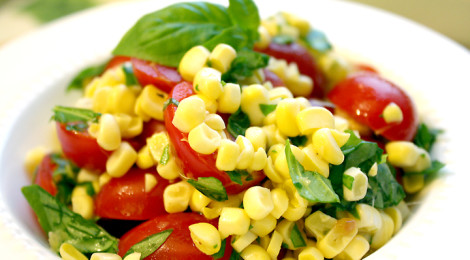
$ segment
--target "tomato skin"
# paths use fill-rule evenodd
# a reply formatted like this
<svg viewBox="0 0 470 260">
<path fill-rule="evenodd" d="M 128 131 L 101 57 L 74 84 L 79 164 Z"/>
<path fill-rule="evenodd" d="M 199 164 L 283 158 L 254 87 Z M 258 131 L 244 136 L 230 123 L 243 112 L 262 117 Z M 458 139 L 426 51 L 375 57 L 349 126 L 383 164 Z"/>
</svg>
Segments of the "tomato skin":
<svg viewBox="0 0 470 260">
<path fill-rule="evenodd" d="M 163 91 L 169 93 L 173 87 L 182 81 L 182 78 L 175 68 L 169 67 L 146 61 L 135 58 L 132 58 L 131 60 L 133 67 L 134 74 L 141 85 L 144 86 L 151 84 Z"/>
<path fill-rule="evenodd" d="M 154 168 L 145 170 L 137 168 L 131 168 L 123 177 L 117 178 L 113 178 L 101 188 L 95 199 L 95 211 L 97 215 L 103 218 L 127 220 L 147 220 L 166 213 L 163 202 L 163 191 L 169 184 L 168 180 L 162 179 Z M 157 180 L 157 185 L 149 192 L 145 192 L 145 173 L 153 174 Z"/>
<path fill-rule="evenodd" d="M 57 169 L 58 166 L 53 162 L 51 153 L 45 156 L 44 157 L 37 169 L 36 175 L 35 178 L 34 183 L 38 185 L 42 188 L 48 192 L 54 197 L 57 193 L 57 189 L 55 183 L 53 179 L 53 173 L 55 169 Z"/>
<path fill-rule="evenodd" d="M 314 58 L 305 47 L 297 43 L 285 44 L 280 44 L 271 42 L 267 48 L 263 49 L 257 49 L 257 51 L 264 53 L 278 59 L 283 59 L 290 63 L 295 62 L 299 69 L 300 73 L 309 76 L 313 80 L 314 84 L 314 89 L 312 95 L 313 97 L 322 98 L 324 95 L 324 88 L 326 81 L 325 77 L 317 66 Z"/>
<path fill-rule="evenodd" d="M 180 166 L 187 177 L 195 179 L 199 177 L 214 177 L 220 180 L 226 189 L 228 194 L 235 194 L 261 182 L 265 176 L 262 172 L 252 172 L 253 180 L 245 182 L 242 185 L 232 182 L 229 176 L 224 171 L 220 171 L 216 166 L 216 153 L 206 155 L 195 152 L 190 146 L 188 141 L 188 134 L 180 132 L 172 123 L 173 118 L 177 107 L 173 104 L 169 104 L 164 112 L 165 124 L 169 137 L 175 149 L 179 159 Z M 174 98 L 178 101 L 195 94 L 191 83 L 187 82 L 182 82 L 175 87 L 170 94 L 170 98 Z"/>
<path fill-rule="evenodd" d="M 107 64 L 106 63 L 105 71 L 109 69 L 113 68 L 122 64 L 123 63 L 130 61 L 131 59 L 130 57 L 122 56 L 113 56 Z"/>
<path fill-rule="evenodd" d="M 357 121 L 370 127 L 377 134 L 381 135 L 390 140 L 402 140 L 411 141 L 416 132 L 418 122 L 417 111 L 411 98 L 398 86 L 375 73 L 362 72 L 354 74 L 339 83 L 329 92 L 328 97 L 335 105 L 346 112 L 350 116 Z M 403 114 L 403 120 L 398 123 L 393 123 L 387 124 L 382 116 L 384 108 L 392 102 L 399 106 Z"/>
<path fill-rule="evenodd" d="M 60 123 L 56 123 L 57 134 L 65 157 L 71 160 L 80 168 L 87 168 L 101 171 L 102 172 L 106 171 L 106 162 L 111 153 L 111 152 L 103 149 L 99 146 L 95 138 L 89 135 L 87 131 L 80 132 L 76 131 L 70 131 L 66 130 L 66 124 Z"/>
<path fill-rule="evenodd" d="M 193 243 L 190 235 L 189 226 L 196 223 L 204 222 L 209 223 L 217 227 L 217 219 L 212 220 L 208 220 L 201 215 L 192 212 L 190 213 L 176 213 L 163 215 L 159 216 L 140 225 L 131 230 L 121 237 L 119 245 L 119 250 L 118 255 L 123 256 L 129 249 L 129 248 L 138 242 L 151 235 L 169 229 L 173 229 L 173 231 L 161 247 L 144 259 L 148 260 L 185 259 L 205 259 L 212 260 L 213 258 L 199 251 Z M 225 255 L 220 259 L 229 259 L 232 249 L 230 243 L 226 243 Z"/>
</svg>

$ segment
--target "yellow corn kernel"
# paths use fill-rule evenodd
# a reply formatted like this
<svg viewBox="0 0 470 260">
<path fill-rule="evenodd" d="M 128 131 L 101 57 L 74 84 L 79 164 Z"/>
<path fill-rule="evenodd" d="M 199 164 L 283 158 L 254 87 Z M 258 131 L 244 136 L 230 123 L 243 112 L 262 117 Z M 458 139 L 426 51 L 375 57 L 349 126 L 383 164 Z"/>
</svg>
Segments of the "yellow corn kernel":
<svg viewBox="0 0 470 260">
<path fill-rule="evenodd" d="M 370 247 L 368 240 L 362 236 L 360 235 L 356 235 L 353 239 L 340 254 L 335 257 L 334 259 L 341 260 L 358 260 L 362 259 L 365 254 L 369 251 Z"/>
<path fill-rule="evenodd" d="M 291 90 L 294 95 L 299 96 L 309 96 L 312 92 L 314 88 L 314 84 L 311 78 L 305 75 L 299 75 L 297 79 L 296 80 L 291 82 L 288 77 L 287 84 Z"/>
<path fill-rule="evenodd" d="M 193 242 L 200 251 L 207 255 L 211 255 L 216 253 L 220 250 L 221 246 L 221 238 L 219 233 L 217 229 L 212 224 L 201 222 L 203 223 L 199 223 L 193 224 L 188 227 L 190 231 L 190 235 Z"/>
<path fill-rule="evenodd" d="M 274 125 L 276 121 L 275 113 L 273 113 L 274 111 L 272 112 L 267 115 L 266 116 L 263 121 L 263 128 L 268 126 L 270 125 Z"/>
<path fill-rule="evenodd" d="M 169 147 L 170 141 L 169 143 L 169 138 L 166 132 L 158 132 L 160 133 L 155 133 L 149 138 L 147 138 L 146 142 L 149 150 L 152 157 L 155 162 L 160 162 L 162 156 L 166 147 Z"/>
<path fill-rule="evenodd" d="M 203 100 L 196 96 L 190 96 L 190 97 L 183 99 L 179 104 L 172 121 L 173 125 L 181 131 L 181 132 L 188 133 L 195 127 L 204 122 L 206 114 L 205 104 Z"/>
<path fill-rule="evenodd" d="M 248 189 L 244 194 L 243 199 L 243 203 L 245 211 L 250 218 L 256 220 L 260 220 L 264 218 L 269 215 L 272 210 L 274 206 L 270 191 L 269 189 L 259 186 L 253 186 Z"/>
<path fill-rule="evenodd" d="M 271 147 L 277 144 L 278 144 L 275 137 L 277 130 L 277 128 L 275 124 L 275 115 L 274 113 L 270 113 L 266 118 L 266 119 L 271 117 L 273 114 L 274 122 L 269 124 L 265 124 L 262 128 L 262 129 L 266 136 L 267 143 L 267 147 Z"/>
<path fill-rule="evenodd" d="M 203 94 L 199 93 L 195 95 L 197 97 L 204 101 L 206 111 L 209 113 L 213 114 L 217 112 L 218 106 L 218 105 L 217 101 L 206 96 Z"/>
<path fill-rule="evenodd" d="M 322 240 L 325 236 L 336 224 L 337 220 L 334 218 L 318 210 L 308 216 L 305 220 L 305 229 L 308 236 L 312 236 L 316 238 L 317 242 L 318 241 Z"/>
<path fill-rule="evenodd" d="M 112 88 L 108 86 L 97 89 L 94 93 L 92 99 L 93 104 L 92 109 L 94 111 L 101 113 L 106 113 L 111 112 L 109 108 L 110 104 L 109 103 L 109 97 L 111 96 L 112 92 Z"/>
<path fill-rule="evenodd" d="M 282 59 L 276 59 L 271 57 L 269 60 L 267 68 L 269 70 L 276 74 L 276 75 L 284 81 L 285 81 L 286 77 L 286 71 L 288 67 L 288 65 L 286 61 Z"/>
<path fill-rule="evenodd" d="M 324 176 L 326 178 L 328 178 L 329 174 L 329 164 L 319 156 L 318 152 L 316 152 L 314 146 L 310 144 L 302 149 L 305 155 L 304 162 L 303 166 L 304 166 L 306 170 L 311 171 L 317 172 Z"/>
<path fill-rule="evenodd" d="M 334 116 L 334 121 L 335 129 L 341 132 L 343 132 L 348 129 L 349 129 L 349 124 L 347 120 L 339 116 L 335 115 Z"/>
<path fill-rule="evenodd" d="M 417 161 L 420 155 L 420 152 L 417 146 L 411 142 L 407 141 L 393 141 L 385 144 L 385 149 L 388 155 L 388 160 L 393 166 L 402 167 L 410 167 L 414 165 Z"/>
<path fill-rule="evenodd" d="M 373 177 L 377 175 L 378 171 L 378 164 L 376 163 L 375 162 L 369 170 L 367 175 L 370 177 Z"/>
<path fill-rule="evenodd" d="M 334 128 L 334 117 L 330 111 L 322 107 L 310 107 L 300 111 L 297 115 L 297 124 L 302 135 L 304 135 L 313 133 L 316 130 L 320 128 Z"/>
<path fill-rule="evenodd" d="M 194 79 L 193 84 L 196 93 L 200 93 L 212 100 L 216 100 L 222 93 L 223 89 L 221 81 L 221 74 L 218 70 L 211 68 L 205 67 L 198 71 Z"/>
<path fill-rule="evenodd" d="M 104 173 L 100 175 L 98 181 L 100 187 L 102 187 L 109 182 L 112 178 L 108 173 Z"/>
<path fill-rule="evenodd" d="M 122 142 L 119 148 L 113 152 L 106 162 L 106 169 L 108 174 L 112 177 L 118 178 L 123 176 L 132 166 L 136 162 L 137 158 L 137 153 L 130 144 L 126 142 Z"/>
<path fill-rule="evenodd" d="M 357 225 L 360 231 L 364 232 L 368 232 L 372 233 L 377 231 L 378 230 L 382 227 L 382 219 L 379 211 L 373 207 L 369 205 L 360 203 L 362 204 L 356 204 L 356 210 L 357 214 L 359 217 L 359 219 L 356 219 Z"/>
<path fill-rule="evenodd" d="M 207 125 L 211 128 L 217 131 L 224 130 L 225 128 L 225 124 L 221 116 L 217 114 L 208 114 L 205 119 L 204 123 Z"/>
<path fill-rule="evenodd" d="M 132 118 L 130 115 L 122 113 L 117 113 L 113 114 L 114 118 L 116 121 L 119 127 L 121 134 L 122 137 L 124 137 L 123 134 L 129 126 L 131 124 Z"/>
<path fill-rule="evenodd" d="M 269 260 L 271 259 L 267 252 L 263 248 L 258 245 L 253 244 L 248 246 L 241 252 L 240 256 L 245 260 Z"/>
<path fill-rule="evenodd" d="M 238 161 L 233 158 L 239 158 L 240 154 L 240 148 L 238 144 L 232 141 L 226 139 L 222 139 L 220 143 L 220 146 L 218 150 L 216 162 L 216 166 L 219 170 L 226 171 L 232 171 L 235 169 L 237 162 Z"/>
<path fill-rule="evenodd" d="M 84 96 L 85 98 L 89 98 L 91 99 L 94 95 L 94 94 L 100 83 L 100 78 L 98 77 L 94 77 L 85 87 Z"/>
<path fill-rule="evenodd" d="M 152 156 L 148 145 L 145 145 L 139 150 L 137 154 L 137 158 L 136 163 L 139 168 L 143 169 L 147 169 L 155 165 L 155 163 Z"/>
<path fill-rule="evenodd" d="M 90 182 L 92 182 L 99 179 L 99 174 L 90 170 L 83 168 L 82 167 L 77 175 L 77 183 Z"/>
<path fill-rule="evenodd" d="M 267 19 L 265 19 L 261 20 L 261 26 L 263 26 L 268 32 L 271 36 L 274 36 L 278 34 L 279 27 L 278 29 L 278 23 L 275 19 L 271 18 Z"/>
<path fill-rule="evenodd" d="M 168 97 L 168 94 L 151 85 L 149 85 L 144 87 L 139 97 L 141 100 L 140 106 L 143 112 L 153 118 L 159 120 L 163 120 L 163 108 L 164 104 Z"/>
<path fill-rule="evenodd" d="M 279 154 L 280 155 L 281 153 L 285 153 L 285 143 L 281 143 L 270 146 L 270 147 L 268 151 L 268 156 L 272 157 L 273 162 L 275 162 Z M 291 147 L 292 149 L 292 146 Z"/>
<path fill-rule="evenodd" d="M 408 206 L 404 200 L 403 200 L 396 206 L 397 208 L 400 212 L 402 216 L 402 218 L 403 220 L 407 218 L 409 215 L 410 214 L 410 210 Z"/>
<path fill-rule="evenodd" d="M 145 192 L 149 192 L 157 185 L 157 181 L 156 177 L 153 174 L 147 173 L 144 175 L 145 191 Z"/>
<path fill-rule="evenodd" d="M 256 240 L 257 236 L 258 235 L 256 235 L 250 231 L 247 232 L 247 233 L 233 237 L 232 242 L 232 246 L 235 251 L 240 252 L 242 251 L 253 242 Z"/>
<path fill-rule="evenodd" d="M 384 109 L 382 113 L 384 119 L 386 123 L 400 123 L 403 119 L 403 113 L 399 106 L 393 102 L 389 103 Z"/>
<path fill-rule="evenodd" d="M 415 193 L 421 190 L 424 186 L 424 175 L 418 174 L 414 175 L 409 175 L 403 176 L 403 186 L 405 191 L 410 194 Z"/>
<path fill-rule="evenodd" d="M 121 141 L 121 135 L 118 123 L 117 122 L 112 115 L 108 114 L 104 114 L 100 117 L 99 124 L 99 131 L 97 137 L 97 141 L 100 147 L 106 150 L 111 151 L 119 148 Z"/>
<path fill-rule="evenodd" d="M 417 150 L 420 155 L 414 165 L 409 167 L 403 167 L 403 170 L 406 172 L 420 172 L 430 167 L 432 162 L 430 156 L 428 152 L 422 148 L 419 148 L 418 146 Z"/>
<path fill-rule="evenodd" d="M 267 250 L 268 247 L 271 239 L 270 239 L 269 235 L 267 235 L 263 237 L 258 237 L 257 241 L 258 243 L 262 248 Z M 281 237 L 281 241 L 282 243 L 282 239 Z"/>
<path fill-rule="evenodd" d="M 28 174 L 32 176 L 36 169 L 40 164 L 48 152 L 48 151 L 45 147 L 39 146 L 28 151 L 26 155 L 25 162 L 25 168 Z"/>
<path fill-rule="evenodd" d="M 259 106 L 261 104 L 268 104 L 268 92 L 263 86 L 258 84 L 254 84 L 249 86 L 243 87 L 241 95 L 241 110 L 248 115 L 251 125 L 257 126 L 262 124 L 265 117 Z"/>
<path fill-rule="evenodd" d="M 141 258 L 141 253 L 137 252 L 133 252 L 135 253 L 132 253 L 124 257 L 123 260 L 140 260 Z"/>
<path fill-rule="evenodd" d="M 211 200 L 199 191 L 196 188 L 193 192 L 189 202 L 189 205 L 192 211 L 199 212 L 201 212 L 203 208 L 207 206 L 211 201 Z"/>
<path fill-rule="evenodd" d="M 179 72 L 185 80 L 192 82 L 194 78 L 198 71 L 202 69 L 206 64 L 208 60 L 210 55 L 210 51 L 203 46 L 199 45 L 191 48 L 190 50 L 185 53 L 178 66 L 178 70 Z"/>
<path fill-rule="evenodd" d="M 245 137 L 241 135 L 238 135 L 235 141 L 237 145 L 238 145 L 240 150 L 240 154 L 237 160 L 237 168 L 240 169 L 247 169 L 251 164 L 253 160 L 254 153 L 254 149 L 253 146 L 249 140 Z"/>
<path fill-rule="evenodd" d="M 132 138 L 137 136 L 141 134 L 143 129 L 143 119 L 139 117 L 132 117 L 127 128 L 122 130 L 121 129 L 121 133 L 122 137 L 127 138 Z"/>
<path fill-rule="evenodd" d="M 334 165 L 338 165 L 342 163 L 344 159 L 344 155 L 341 150 L 333 136 L 330 129 L 326 128 L 321 128 L 314 133 L 312 141 L 315 149 L 322 158 L 326 161 Z"/>
<path fill-rule="evenodd" d="M 323 254 L 325 258 L 333 258 L 346 248 L 346 247 L 352 240 L 356 235 L 358 231 L 358 228 L 355 220 L 347 218 L 344 218 L 337 221 L 333 228 L 328 232 L 324 238 L 317 243 L 318 248 Z"/>
<path fill-rule="evenodd" d="M 218 224 L 218 228 L 222 239 L 224 239 L 230 235 L 242 235 L 248 232 L 250 223 L 250 218 L 246 213 L 244 209 L 238 208 L 228 207 L 224 207 L 221 211 Z"/>
<path fill-rule="evenodd" d="M 296 121 L 296 117 L 300 110 L 300 104 L 294 99 L 287 98 L 289 99 L 284 99 L 279 102 L 275 111 L 276 119 L 276 124 L 280 132 L 281 133 L 287 136 L 292 137 L 300 135 L 300 131 Z"/>
<path fill-rule="evenodd" d="M 157 167 L 157 171 L 160 176 L 165 179 L 169 180 L 173 180 L 181 176 L 182 172 L 177 163 L 176 164 L 175 156 L 170 155 L 170 156 L 166 164 L 159 163 Z"/>
<path fill-rule="evenodd" d="M 351 167 L 344 172 L 343 179 L 343 195 L 345 200 L 350 201 L 357 201 L 365 197 L 367 191 L 368 183 L 368 178 L 359 168 L 355 167 Z M 352 182 L 347 185 L 344 181 L 345 177 Z"/>
<path fill-rule="evenodd" d="M 258 32 L 260 36 L 258 41 L 255 44 L 256 47 L 260 49 L 264 49 L 268 47 L 270 42 L 271 42 L 271 36 L 268 31 L 264 26 L 259 26 L 258 28 Z"/>
<path fill-rule="evenodd" d="M 349 140 L 350 136 L 350 134 L 348 133 L 342 132 L 335 129 L 330 129 L 330 131 L 332 135 L 339 147 L 341 147 Z"/>
<path fill-rule="evenodd" d="M 181 181 L 176 183 L 168 185 L 165 189 L 163 194 L 164 206 L 165 210 L 169 213 L 183 212 L 188 208 L 189 202 L 193 191 L 193 187 L 185 181 Z"/>
<path fill-rule="evenodd" d="M 249 168 L 250 171 L 259 171 L 265 168 L 267 161 L 267 157 L 266 153 L 264 149 L 260 147 L 254 154 L 253 157 L 253 159 Z"/>
<path fill-rule="evenodd" d="M 88 195 L 85 190 L 85 192 L 73 192 L 71 197 L 72 207 L 73 212 L 80 214 L 80 215 L 86 219 L 90 219 L 93 217 L 94 207 L 94 202 L 92 197 Z"/>
<path fill-rule="evenodd" d="M 122 260 L 122 259 L 119 255 L 112 253 L 93 253 L 90 259 L 91 260 Z"/>
<path fill-rule="evenodd" d="M 301 197 L 290 179 L 286 181 L 285 181 L 282 187 L 283 187 L 287 194 L 289 199 L 289 203 L 288 207 L 281 217 L 283 217 L 288 220 L 292 221 L 296 221 L 302 218 L 304 215 L 307 209 L 308 203 L 309 202 L 302 197 Z"/>
<path fill-rule="evenodd" d="M 282 235 L 278 232 L 277 231 L 273 231 L 271 238 L 267 247 L 266 246 L 266 251 L 271 258 L 272 259 L 277 259 L 277 257 L 279 254 L 282 245 L 283 239 Z"/>
<path fill-rule="evenodd" d="M 393 234 L 394 230 L 394 223 L 391 217 L 384 213 L 385 212 L 380 212 L 380 215 L 382 219 L 382 227 L 376 231 L 372 237 L 371 246 L 372 249 L 377 249 L 381 247 L 387 242 L 390 240 Z"/>
<path fill-rule="evenodd" d="M 276 188 L 271 190 L 272 201 L 275 202 L 274 205 L 273 209 L 270 214 L 277 219 L 278 219 L 284 214 L 287 209 L 289 205 L 289 199 L 285 190 L 281 188 Z"/>
<path fill-rule="evenodd" d="M 308 21 L 290 13 L 285 12 L 281 12 L 282 15 L 287 22 L 291 25 L 297 28 L 302 36 L 306 36 L 309 33 L 310 29 L 310 25 Z"/>
<path fill-rule="evenodd" d="M 279 233 L 282 236 L 283 242 L 287 247 L 287 248 L 291 250 L 295 249 L 295 248 L 291 239 L 291 234 L 295 224 L 297 223 L 290 221 L 286 219 L 281 220 L 276 227 L 275 231 Z M 305 241 L 306 241 L 306 237 L 304 233 L 299 229 L 301 232 L 301 234 Z"/>
<path fill-rule="evenodd" d="M 241 90 L 239 85 L 238 84 L 230 83 L 226 83 L 223 88 L 223 92 L 220 96 L 218 100 L 218 111 L 222 113 L 235 113 L 238 109 L 240 107 L 241 101 Z"/>
<path fill-rule="evenodd" d="M 286 155 L 283 149 L 277 156 L 275 161 L 274 164 L 275 168 L 281 175 L 284 179 L 290 179 L 290 174 L 289 169 L 286 158 Z M 301 149 L 296 146 L 292 145 L 290 145 L 291 150 L 294 155 L 294 156 L 299 163 L 303 165 L 305 160 L 305 155 L 302 151 Z"/>
<path fill-rule="evenodd" d="M 403 221 L 402 214 L 400 210 L 396 207 L 391 207 L 384 210 L 384 212 L 389 216 L 390 216 L 394 224 L 394 228 L 393 235 L 395 234 L 401 229 Z"/>
<path fill-rule="evenodd" d="M 114 87 L 112 89 L 111 95 L 108 100 L 109 103 L 108 106 L 109 111 L 115 113 L 120 113 L 131 114 L 133 113 L 136 99 L 134 92 L 128 87 L 122 84 Z"/>
<path fill-rule="evenodd" d="M 120 66 L 116 66 L 116 67 L 105 71 L 101 77 L 100 78 L 100 86 L 114 86 L 125 83 L 125 76 L 124 72 Z"/>
<path fill-rule="evenodd" d="M 241 195 L 229 195 L 227 200 L 222 202 L 216 201 L 211 201 L 208 206 L 203 208 L 202 211 L 203 214 L 206 218 L 211 219 L 219 217 L 223 208 L 228 207 L 240 207 L 241 202 L 243 198 L 239 196 Z"/>
<path fill-rule="evenodd" d="M 260 148 L 266 149 L 266 145 L 267 139 L 266 134 L 263 130 L 262 128 L 253 126 L 255 127 L 250 127 L 246 130 L 245 135 L 246 138 L 251 142 L 253 146 L 255 151 L 257 151 L 259 147 Z"/>
<path fill-rule="evenodd" d="M 59 250 L 61 258 L 64 260 L 88 260 L 88 258 L 79 251 L 72 245 L 67 243 L 62 243 Z"/>
<path fill-rule="evenodd" d="M 214 130 L 204 123 L 201 123 L 190 131 L 188 137 L 188 141 L 192 149 L 199 153 L 204 154 L 210 154 L 216 151 L 220 145 L 221 141 L 221 137 L 218 132 Z"/>
<path fill-rule="evenodd" d="M 258 84 L 264 84 L 263 83 L 265 80 L 265 76 L 263 70 L 264 69 L 258 69 L 254 70 L 252 75 L 243 79 L 238 82 L 241 85 L 247 85 Z M 263 87 L 264 88 L 265 88 L 264 85 L 262 85 Z"/>
<path fill-rule="evenodd" d="M 293 98 L 293 95 L 291 91 L 285 87 L 277 87 L 270 90 L 269 89 L 268 96 L 270 101 L 280 100 L 284 99 Z"/>
<path fill-rule="evenodd" d="M 265 218 L 258 220 L 252 220 L 251 223 L 251 227 L 250 231 L 260 237 L 262 237 L 266 236 L 270 233 L 275 229 L 277 223 L 277 219 L 271 215 L 267 215 Z"/>
<path fill-rule="evenodd" d="M 320 250 L 313 246 L 309 246 L 302 249 L 301 250 L 298 256 L 298 259 L 301 260 L 323 260 L 324 258 L 322 253 Z"/>
<path fill-rule="evenodd" d="M 236 51 L 232 46 L 225 44 L 221 43 L 216 46 L 212 51 L 209 57 L 209 60 L 212 67 L 223 73 L 227 72 L 229 69 L 233 60 L 235 59 L 237 55 Z"/>
<path fill-rule="evenodd" d="M 271 156 L 268 156 L 265 166 L 263 170 L 267 177 L 273 182 L 278 183 L 282 183 L 284 180 L 281 174 L 278 173 L 275 169 Z"/>
<path fill-rule="evenodd" d="M 152 118 L 147 114 L 146 114 L 142 108 L 142 98 L 137 98 L 134 107 L 134 112 L 137 116 L 143 120 L 143 121 L 147 122 Z"/>
</svg>

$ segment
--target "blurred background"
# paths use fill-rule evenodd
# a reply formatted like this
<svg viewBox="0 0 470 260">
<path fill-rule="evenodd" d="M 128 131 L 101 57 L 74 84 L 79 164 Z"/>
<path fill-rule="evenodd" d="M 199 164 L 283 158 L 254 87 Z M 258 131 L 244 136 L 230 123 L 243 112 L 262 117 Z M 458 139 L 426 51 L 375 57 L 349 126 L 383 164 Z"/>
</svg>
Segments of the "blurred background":
<svg viewBox="0 0 470 260">
<path fill-rule="evenodd" d="M 342 0 L 345 1 L 357 2 L 372 6 L 389 11 L 408 18 L 415 21 L 443 34 L 470 49 L 470 0 Z M 0 0 L 0 45 L 5 43 L 24 33 L 34 29 L 43 24 L 54 20 L 62 16 L 99 5 L 120 1 L 130 1 L 128 0 Z"/>
</svg>

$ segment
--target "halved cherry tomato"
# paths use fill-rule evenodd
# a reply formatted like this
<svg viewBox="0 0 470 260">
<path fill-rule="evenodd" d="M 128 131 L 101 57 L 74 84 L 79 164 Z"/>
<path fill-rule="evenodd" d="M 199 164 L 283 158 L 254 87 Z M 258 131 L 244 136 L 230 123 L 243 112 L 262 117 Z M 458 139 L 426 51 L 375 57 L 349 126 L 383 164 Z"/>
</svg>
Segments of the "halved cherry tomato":
<svg viewBox="0 0 470 260">
<path fill-rule="evenodd" d="M 137 168 L 131 168 L 123 177 L 117 178 L 112 178 L 108 183 L 103 186 L 97 195 L 95 201 L 96 214 L 103 218 L 133 220 L 147 220 L 166 213 L 163 202 L 163 191 L 170 182 L 160 177 L 154 168 L 145 170 Z M 145 192 L 145 173 L 153 174 L 157 180 L 157 185 L 149 192 Z"/>
<path fill-rule="evenodd" d="M 415 135 L 418 123 L 417 112 L 411 98 L 399 87 L 393 83 L 386 80 L 377 74 L 373 73 L 362 72 L 354 74 L 339 83 L 329 92 L 328 97 L 335 105 L 344 111 L 351 117 L 357 121 L 368 126 L 378 134 L 390 140 L 405 140 L 410 141 Z M 393 102 L 399 106 L 403 114 L 403 120 L 398 123 L 393 123 L 387 124 L 382 115 L 384 109 L 388 105 Z"/>
<path fill-rule="evenodd" d="M 141 85 L 144 86 L 151 84 L 163 91 L 169 93 L 174 86 L 182 81 L 182 78 L 175 68 L 169 67 L 146 61 L 134 58 L 131 59 L 133 67 L 134 74 Z"/>
<path fill-rule="evenodd" d="M 51 157 L 51 154 L 47 154 L 43 159 L 37 169 L 35 178 L 34 183 L 37 184 L 52 195 L 55 196 L 57 192 L 57 189 L 54 181 L 52 176 L 54 171 L 58 167 L 53 161 Z"/>
<path fill-rule="evenodd" d="M 130 61 L 131 59 L 130 57 L 122 56 L 115 56 L 110 59 L 110 60 L 107 64 L 105 68 L 105 70 L 107 70 L 111 68 L 113 68 L 122 64 L 123 63 Z"/>
<path fill-rule="evenodd" d="M 206 259 L 211 260 L 214 258 L 204 254 L 195 246 L 190 236 L 189 226 L 196 223 L 207 222 L 217 227 L 217 219 L 209 220 L 202 216 L 196 213 L 173 213 L 159 216 L 140 225 L 126 233 L 120 240 L 118 253 L 121 257 L 128 251 L 130 247 L 151 235 L 155 234 L 168 229 L 173 229 L 173 231 L 164 243 L 152 254 L 145 258 L 145 260 L 189 259 Z M 231 243 L 226 243 L 225 253 L 223 259 L 229 259 L 232 251 Z"/>
<path fill-rule="evenodd" d="M 240 185 L 231 181 L 230 177 L 224 171 L 220 171 L 216 166 L 216 153 L 206 155 L 195 152 L 190 146 L 188 142 L 188 134 L 180 132 L 172 123 L 173 118 L 177 107 L 173 104 L 169 104 L 164 113 L 166 130 L 179 158 L 180 166 L 187 177 L 195 179 L 199 177 L 214 177 L 220 180 L 226 189 L 228 194 L 235 194 L 261 182 L 265 176 L 262 172 L 253 172 L 252 175 L 253 179 Z M 195 94 L 191 83 L 187 82 L 182 82 L 174 87 L 170 94 L 170 98 L 180 101 L 187 97 Z"/>
<path fill-rule="evenodd" d="M 296 43 L 286 44 L 280 44 L 271 42 L 267 48 L 263 49 L 257 49 L 257 51 L 262 52 L 276 58 L 285 60 L 289 63 L 294 62 L 296 63 L 299 69 L 300 73 L 309 76 L 313 80 L 314 84 L 314 89 L 312 95 L 313 96 L 321 99 L 324 95 L 324 86 L 326 81 L 324 76 L 321 72 L 319 68 L 317 68 L 316 61 L 306 48 L 301 45 Z"/>
<path fill-rule="evenodd" d="M 73 161 L 79 168 L 87 168 L 97 170 L 104 172 L 106 169 L 106 162 L 111 152 L 103 149 L 99 146 L 95 138 L 89 135 L 87 131 L 70 131 L 66 129 L 66 124 L 61 123 L 57 123 L 56 126 L 58 138 L 60 142 L 65 157 Z"/>
</svg>

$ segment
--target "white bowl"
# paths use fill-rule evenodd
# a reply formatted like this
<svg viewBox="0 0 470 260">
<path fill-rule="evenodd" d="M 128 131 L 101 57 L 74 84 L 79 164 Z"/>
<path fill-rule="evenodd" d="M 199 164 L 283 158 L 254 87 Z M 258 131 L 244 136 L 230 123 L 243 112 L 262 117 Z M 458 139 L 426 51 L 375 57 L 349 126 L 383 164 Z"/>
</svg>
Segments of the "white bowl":
<svg viewBox="0 0 470 260">
<path fill-rule="evenodd" d="M 398 259 L 456 257 L 466 254 L 465 239 L 470 225 L 465 225 L 467 208 L 465 198 L 469 179 L 465 163 L 468 140 L 465 125 L 466 112 L 465 91 L 470 88 L 468 73 L 470 66 L 470 54 L 461 46 L 430 30 L 397 16 L 361 5 L 338 1 L 316 1 L 309 3 L 291 0 L 287 3 L 260 1 L 258 5 L 263 18 L 280 10 L 287 11 L 309 19 L 314 27 L 323 30 L 339 52 L 353 59 L 376 66 L 384 75 L 405 88 L 414 97 L 423 120 L 433 126 L 446 130 L 434 149 L 434 155 L 447 164 L 441 176 L 430 183 L 413 201 L 417 206 L 401 231 L 381 249 L 371 255 L 367 259 Z M 55 145 L 51 137 L 49 120 L 52 107 L 57 104 L 71 104 L 78 94 L 65 95 L 65 85 L 81 68 L 104 61 L 125 31 L 142 15 L 167 5 L 174 1 L 147 1 L 115 4 L 83 12 L 60 20 L 12 42 L 0 49 L 0 249 L 4 259 L 48 259 L 58 257 L 48 249 L 47 242 L 20 191 L 21 187 L 31 183 L 23 168 L 24 157 L 28 150 L 39 145 Z M 224 5 L 228 2 L 218 1 Z"/>
</svg>

